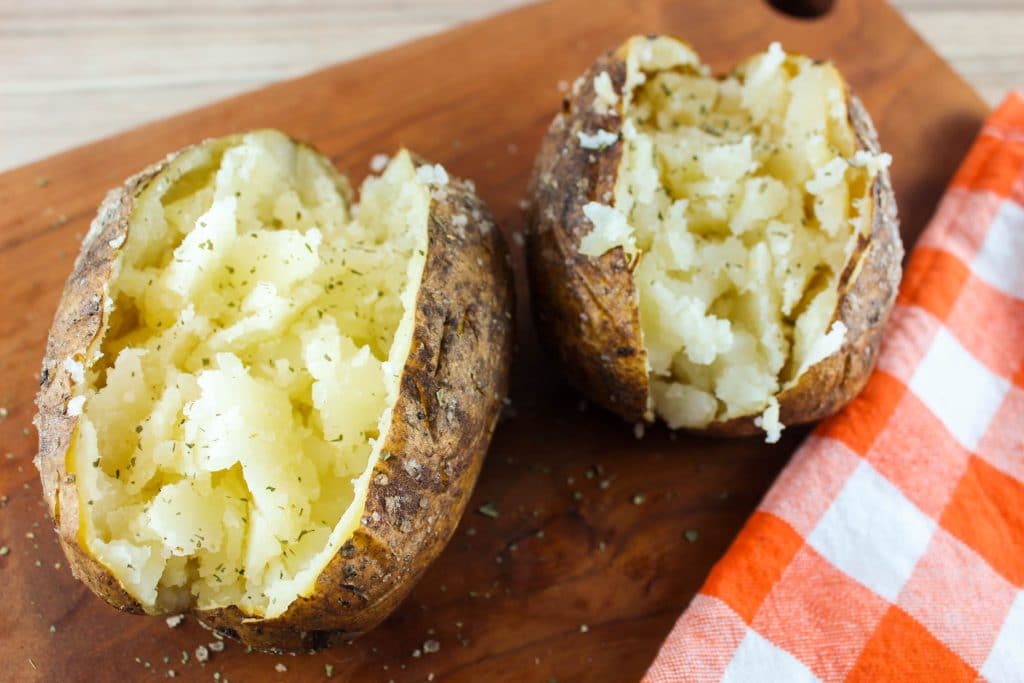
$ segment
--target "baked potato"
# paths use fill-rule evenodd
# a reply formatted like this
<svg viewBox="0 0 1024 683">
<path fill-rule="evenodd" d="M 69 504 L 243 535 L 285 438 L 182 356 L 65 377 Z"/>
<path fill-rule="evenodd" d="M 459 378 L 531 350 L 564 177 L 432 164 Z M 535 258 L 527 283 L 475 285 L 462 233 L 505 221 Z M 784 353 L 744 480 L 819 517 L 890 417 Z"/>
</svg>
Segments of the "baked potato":
<svg viewBox="0 0 1024 683">
<path fill-rule="evenodd" d="M 505 396 L 512 340 L 512 290 L 506 248 L 491 216 L 470 185 L 401 150 L 379 176 L 365 180 L 357 207 L 348 183 L 321 154 L 273 130 L 208 140 L 179 152 L 128 180 L 104 199 L 66 285 L 47 343 L 36 421 L 40 444 L 36 462 L 57 532 L 74 574 L 107 602 L 125 612 L 156 614 L 193 613 L 205 624 L 258 650 L 308 651 L 366 631 L 390 614 L 449 540 L 471 493 Z"/>
<path fill-rule="evenodd" d="M 727 435 L 763 434 L 774 443 L 785 425 L 810 422 L 836 411 L 860 391 L 869 375 L 900 278 L 902 253 L 887 154 L 881 153 L 871 119 L 833 65 L 783 51 L 776 43 L 723 77 L 712 77 L 690 45 L 668 36 L 636 36 L 603 56 L 576 82 L 550 126 L 537 157 L 528 197 L 531 286 L 539 329 L 577 387 L 590 398 L 629 421 L 663 420 L 671 427 Z"/>
</svg>

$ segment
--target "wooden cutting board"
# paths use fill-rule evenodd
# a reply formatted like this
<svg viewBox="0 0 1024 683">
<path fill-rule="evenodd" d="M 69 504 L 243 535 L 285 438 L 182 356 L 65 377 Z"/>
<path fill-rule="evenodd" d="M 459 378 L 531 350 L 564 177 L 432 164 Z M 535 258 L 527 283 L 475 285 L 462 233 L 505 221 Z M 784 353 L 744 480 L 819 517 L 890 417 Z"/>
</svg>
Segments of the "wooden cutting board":
<svg viewBox="0 0 1024 683">
<path fill-rule="evenodd" d="M 163 619 L 121 616 L 72 579 L 45 512 L 32 459 L 37 439 L 30 422 L 46 332 L 82 237 L 105 190 L 164 154 L 208 136 L 270 125 L 313 143 L 358 181 L 373 154 L 406 145 L 476 183 L 513 245 L 524 224 L 518 207 L 535 150 L 560 101 L 559 81 L 571 81 L 602 51 L 635 32 L 668 32 L 688 38 L 717 71 L 779 39 L 785 47 L 837 62 L 876 119 L 883 145 L 895 158 L 893 173 L 906 243 L 913 243 L 986 114 L 986 106 L 890 8 L 879 0 L 839 0 L 827 17 L 804 21 L 783 16 L 763 2 L 559 0 L 522 9 L 163 121 L 0 175 L 0 278 L 6 313 L 0 320 L 0 545 L 10 549 L 0 560 L 0 679 L 70 681 L 145 680 L 175 674 L 187 680 L 313 681 L 327 678 L 362 681 L 625 681 L 639 678 L 673 623 L 805 434 L 794 428 L 774 447 L 755 439 L 726 441 L 673 435 L 658 427 L 638 441 L 632 427 L 581 403 L 539 351 L 532 332 L 524 283 L 519 280 L 521 347 L 514 369 L 513 411 L 499 428 L 472 503 L 452 543 L 400 609 L 376 631 L 354 643 L 311 656 L 283 657 L 249 653 L 233 642 L 203 665 L 190 653 L 215 639 L 191 619 L 171 630 Z M 475 510 L 492 502 L 500 514 L 494 519 Z M 441 647 L 436 653 L 423 651 L 428 639 Z"/>
</svg>

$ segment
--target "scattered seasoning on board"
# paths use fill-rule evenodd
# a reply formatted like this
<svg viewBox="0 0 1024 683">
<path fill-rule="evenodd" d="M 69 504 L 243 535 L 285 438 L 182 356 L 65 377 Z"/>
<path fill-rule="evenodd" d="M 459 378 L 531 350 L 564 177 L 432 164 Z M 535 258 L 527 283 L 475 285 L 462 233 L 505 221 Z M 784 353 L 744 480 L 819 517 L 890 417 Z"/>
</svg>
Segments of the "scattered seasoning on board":
<svg viewBox="0 0 1024 683">
<path fill-rule="evenodd" d="M 493 502 L 489 502 L 477 508 L 477 512 L 480 514 L 493 519 L 498 517 L 499 513 L 495 503 Z"/>
<path fill-rule="evenodd" d="M 690 543 L 694 543 L 699 539 L 699 535 L 698 531 L 694 530 L 695 529 L 685 530 L 685 537 Z"/>
</svg>

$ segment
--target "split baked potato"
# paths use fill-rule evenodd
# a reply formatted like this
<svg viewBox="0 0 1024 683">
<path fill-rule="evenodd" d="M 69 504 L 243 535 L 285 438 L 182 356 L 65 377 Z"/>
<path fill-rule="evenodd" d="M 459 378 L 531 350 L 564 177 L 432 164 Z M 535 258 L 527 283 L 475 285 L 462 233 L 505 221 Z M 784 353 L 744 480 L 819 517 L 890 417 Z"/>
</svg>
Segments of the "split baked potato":
<svg viewBox="0 0 1024 683">
<path fill-rule="evenodd" d="M 49 336 L 38 399 L 39 469 L 46 500 L 74 574 L 106 601 L 127 613 L 193 613 L 208 626 L 263 651 L 313 650 L 370 629 L 393 610 L 448 541 L 470 496 L 505 395 L 512 340 L 512 289 L 505 244 L 473 186 L 401 150 L 380 176 L 366 179 L 356 207 L 348 183 L 323 156 L 273 130 L 213 139 L 183 150 L 128 180 L 104 200 L 68 281 Z"/>
<path fill-rule="evenodd" d="M 832 64 L 785 52 L 777 45 L 745 61 L 730 74 L 715 79 L 688 44 L 665 36 L 637 36 L 600 58 L 572 87 L 539 150 L 529 192 L 531 286 L 541 333 L 562 362 L 570 379 L 590 398 L 630 421 L 662 419 L 671 427 L 736 436 L 763 432 L 776 442 L 784 425 L 811 422 L 836 411 L 860 391 L 869 375 L 900 278 L 902 249 L 886 154 L 881 153 L 871 119 Z"/>
</svg>

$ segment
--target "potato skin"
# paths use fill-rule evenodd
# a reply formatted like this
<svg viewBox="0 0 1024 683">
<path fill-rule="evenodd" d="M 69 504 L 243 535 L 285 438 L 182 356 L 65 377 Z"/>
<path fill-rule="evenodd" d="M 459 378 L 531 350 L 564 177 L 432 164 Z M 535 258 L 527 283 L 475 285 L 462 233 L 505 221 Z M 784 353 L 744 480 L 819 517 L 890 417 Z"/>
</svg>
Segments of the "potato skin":
<svg viewBox="0 0 1024 683">
<path fill-rule="evenodd" d="M 529 255 L 531 286 L 540 334 L 560 360 L 570 381 L 586 396 L 630 422 L 655 420 L 639 318 L 638 297 L 629 260 L 621 247 L 593 259 L 579 253 L 580 241 L 593 229 L 582 208 L 590 201 L 610 203 L 622 154 L 622 139 L 601 150 L 583 149 L 577 132 L 620 131 L 628 42 L 599 58 L 564 100 L 562 110 L 552 121 L 536 159 L 529 191 Z M 862 389 L 874 365 L 883 329 L 899 286 L 903 252 L 893 190 L 888 171 L 884 168 L 874 180 L 871 235 L 861 241 L 839 283 L 840 299 L 832 319 L 842 321 L 848 330 L 840 350 L 807 369 L 794 385 L 778 394 L 781 421 L 787 425 L 810 423 L 837 411 Z M 859 148 L 875 153 L 880 151 L 873 123 L 860 101 L 847 91 L 848 110 Z M 713 422 L 699 432 L 727 436 L 762 434 L 753 415 Z M 606 113 L 595 110 L 594 76 L 606 71 L 619 98 L 614 111 Z"/>
<path fill-rule="evenodd" d="M 470 183 L 452 178 L 446 186 L 432 186 L 426 262 L 416 301 L 413 336 L 390 426 L 382 452 L 391 455 L 375 465 L 360 526 L 323 569 L 310 595 L 297 598 L 283 615 L 272 619 L 253 618 L 235 607 L 193 612 L 204 624 L 259 650 L 278 652 L 318 650 L 340 639 L 354 638 L 378 624 L 396 608 L 452 536 L 472 491 L 506 396 L 512 344 L 513 289 L 507 249 L 487 207 L 477 198 Z M 104 199 L 66 286 L 47 343 L 36 422 L 41 442 L 36 460 L 50 512 L 74 575 L 108 603 L 123 611 L 142 614 L 146 611 L 78 541 L 78 494 L 74 475 L 67 472 L 66 455 L 78 418 L 65 415 L 72 388 L 63 359 L 88 357 L 100 340 L 110 308 L 102 302 L 138 193 L 177 155 L 173 155 L 128 180 Z M 451 219 L 464 214 L 469 224 L 460 228 Z"/>
<path fill-rule="evenodd" d="M 610 202 L 622 153 L 622 139 L 601 150 L 583 149 L 576 133 L 600 130 L 618 131 L 623 123 L 619 110 L 603 113 L 595 110 L 594 76 L 607 70 L 616 92 L 620 94 L 626 78 L 624 52 L 602 55 L 563 102 L 563 109 L 553 120 L 538 153 L 528 191 L 528 244 L 531 293 L 540 335 L 557 356 L 571 382 L 586 396 L 629 421 L 654 420 L 648 397 L 647 361 L 640 330 L 639 307 L 629 259 L 620 247 L 594 259 L 578 253 L 580 242 L 593 228 L 582 209 L 590 201 Z"/>
</svg>

